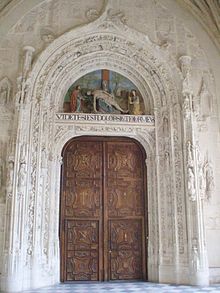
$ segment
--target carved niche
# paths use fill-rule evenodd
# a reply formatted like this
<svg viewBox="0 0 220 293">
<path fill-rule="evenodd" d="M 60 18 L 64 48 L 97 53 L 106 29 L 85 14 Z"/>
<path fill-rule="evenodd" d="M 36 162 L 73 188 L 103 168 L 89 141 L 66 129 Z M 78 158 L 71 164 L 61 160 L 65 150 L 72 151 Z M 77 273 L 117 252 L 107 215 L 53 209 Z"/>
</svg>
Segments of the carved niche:
<svg viewBox="0 0 220 293">
<path fill-rule="evenodd" d="M 10 80 L 6 77 L 4 77 L 0 82 L 0 106 L 7 106 L 11 104 L 12 100 L 12 86 Z"/>
</svg>

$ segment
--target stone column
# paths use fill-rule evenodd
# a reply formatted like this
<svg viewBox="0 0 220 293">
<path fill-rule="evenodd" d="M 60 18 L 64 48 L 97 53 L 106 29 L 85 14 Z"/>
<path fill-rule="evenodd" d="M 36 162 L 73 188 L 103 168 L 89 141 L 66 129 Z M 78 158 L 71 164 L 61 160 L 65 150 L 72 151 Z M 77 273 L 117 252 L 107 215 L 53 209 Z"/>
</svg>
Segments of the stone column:
<svg viewBox="0 0 220 293">
<path fill-rule="evenodd" d="M 196 135 L 195 133 L 196 123 L 194 115 L 192 102 L 193 94 L 191 82 L 192 78 L 191 71 L 192 70 L 191 63 L 191 56 L 183 56 L 179 58 L 183 80 L 182 85 L 182 105 L 183 127 L 183 140 L 184 156 L 185 178 L 186 208 L 187 206 L 187 221 L 188 225 L 187 229 L 188 237 L 189 265 L 189 280 L 192 285 L 209 285 L 209 273 L 206 246 L 206 241 L 204 233 L 204 218 L 202 204 L 202 200 L 199 193 L 198 176 L 198 160 L 196 146 Z"/>
<path fill-rule="evenodd" d="M 10 158 L 14 158 L 8 161 L 8 174 L 6 207 L 7 211 L 5 222 L 5 239 L 3 260 L 4 264 L 4 269 L 1 277 L 2 287 L 3 291 L 20 291 L 26 288 L 24 279 L 28 277 L 26 273 L 27 267 L 26 259 L 27 251 L 24 240 L 26 236 L 26 228 L 28 224 L 26 221 L 26 214 L 32 211 L 27 210 L 28 194 L 28 183 L 30 172 L 29 157 L 29 126 L 31 118 L 31 111 L 30 100 L 27 83 L 29 73 L 30 73 L 34 49 L 31 47 L 24 47 L 24 61 L 22 65 L 22 71 L 21 76 L 17 79 L 18 85 L 16 96 L 16 110 L 14 115 L 13 128 L 11 141 L 15 143 L 15 147 L 10 147 Z"/>
</svg>

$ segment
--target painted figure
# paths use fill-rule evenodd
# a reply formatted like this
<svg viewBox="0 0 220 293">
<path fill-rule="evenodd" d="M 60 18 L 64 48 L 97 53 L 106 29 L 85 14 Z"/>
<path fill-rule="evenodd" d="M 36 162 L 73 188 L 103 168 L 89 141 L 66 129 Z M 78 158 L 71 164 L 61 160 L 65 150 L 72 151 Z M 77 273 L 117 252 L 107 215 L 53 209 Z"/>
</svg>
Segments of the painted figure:
<svg viewBox="0 0 220 293">
<path fill-rule="evenodd" d="M 106 69 L 102 69 L 87 74 L 81 77 L 70 87 L 65 96 L 63 105 L 64 109 L 64 112 L 81 113 L 120 114 L 126 114 L 141 115 L 145 113 L 143 99 L 141 95 L 132 82 L 125 77 L 115 72 Z"/>
<path fill-rule="evenodd" d="M 81 110 L 81 104 L 82 96 L 80 92 L 81 89 L 79 85 L 77 85 L 75 89 L 73 91 L 71 95 L 70 102 L 70 108 L 71 112 L 80 112 Z"/>
<path fill-rule="evenodd" d="M 127 111 L 123 110 L 118 104 L 116 101 L 114 96 L 105 91 L 101 90 L 96 90 L 92 92 L 93 97 L 93 105 L 95 114 L 97 112 L 96 105 L 96 101 L 100 99 L 104 101 L 107 104 L 114 107 L 114 108 L 118 110 L 122 113 L 127 113 Z"/>
<path fill-rule="evenodd" d="M 129 114 L 138 115 L 142 114 L 141 113 L 140 105 L 140 101 L 139 97 L 136 92 L 137 91 L 133 89 L 130 93 L 128 99 L 128 104 Z"/>
<path fill-rule="evenodd" d="M 108 81 L 107 80 L 103 80 L 102 83 L 102 90 L 106 92 L 108 92 Z"/>
</svg>

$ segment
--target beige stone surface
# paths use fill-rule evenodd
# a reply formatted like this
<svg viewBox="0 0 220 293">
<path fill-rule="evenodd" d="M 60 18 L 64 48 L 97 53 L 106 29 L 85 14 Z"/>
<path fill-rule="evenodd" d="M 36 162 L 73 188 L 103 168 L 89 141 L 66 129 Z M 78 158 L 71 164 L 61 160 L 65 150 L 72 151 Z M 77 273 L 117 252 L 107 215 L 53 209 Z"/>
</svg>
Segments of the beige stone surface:
<svg viewBox="0 0 220 293">
<path fill-rule="evenodd" d="M 151 179 L 148 187 L 149 213 L 149 281 L 186 283 L 201 284 L 201 279 L 220 282 L 220 253 L 218 247 L 220 235 L 220 180 L 220 141 L 219 136 L 220 82 L 220 53 L 217 33 L 210 32 L 214 27 L 210 20 L 213 10 L 209 14 L 209 20 L 202 22 L 198 21 L 193 1 L 156 0 L 43 0 L 22 0 L 6 1 L 0 3 L 0 184 L 0 209 L 1 288 L 8 291 L 16 289 L 21 290 L 54 283 L 59 281 L 59 271 L 58 218 L 60 154 L 63 146 L 67 140 L 76 135 L 123 135 L 136 138 L 143 144 L 149 156 L 147 164 L 151 166 L 147 176 Z M 86 73 L 101 68 L 106 68 L 117 71 L 129 78 L 140 90 L 145 100 L 145 105 L 155 117 L 155 126 L 106 123 L 84 123 L 77 121 L 62 121 L 54 118 L 57 113 L 62 112 L 63 99 L 68 88 L 73 82 Z M 21 163 L 25 163 L 24 174 L 26 188 L 19 189 L 19 172 Z M 3 239 L 9 239 L 10 246 L 7 251 L 3 250 Z M 41 159 L 45 151 L 46 165 L 42 165 Z M 48 222 L 52 223 L 52 228 L 48 230 Z M 11 266 L 12 259 L 16 270 Z M 193 278 L 189 279 L 189 271 Z M 16 282 L 21 279 L 20 286 Z M 199 250 L 199 256 L 194 252 Z M 15 278 L 12 283 L 10 277 Z M 30 270 L 34 262 L 35 266 Z"/>
</svg>

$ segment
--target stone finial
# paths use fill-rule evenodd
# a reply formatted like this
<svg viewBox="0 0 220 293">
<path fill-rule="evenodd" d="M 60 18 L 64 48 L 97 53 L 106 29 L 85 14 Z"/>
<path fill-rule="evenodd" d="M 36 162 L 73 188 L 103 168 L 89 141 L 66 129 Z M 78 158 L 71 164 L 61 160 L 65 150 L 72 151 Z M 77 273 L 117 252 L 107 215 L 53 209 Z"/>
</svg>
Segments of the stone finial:
<svg viewBox="0 0 220 293">
<path fill-rule="evenodd" d="M 25 53 L 24 57 L 23 72 L 23 76 L 26 77 L 31 68 L 32 61 L 33 55 L 35 51 L 36 50 L 32 47 L 30 46 L 26 46 L 22 49 L 24 50 L 24 55 Z"/>
</svg>

